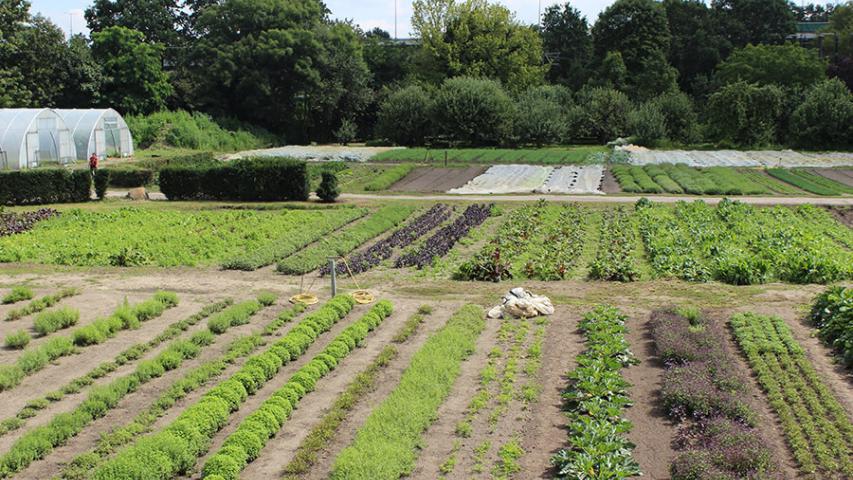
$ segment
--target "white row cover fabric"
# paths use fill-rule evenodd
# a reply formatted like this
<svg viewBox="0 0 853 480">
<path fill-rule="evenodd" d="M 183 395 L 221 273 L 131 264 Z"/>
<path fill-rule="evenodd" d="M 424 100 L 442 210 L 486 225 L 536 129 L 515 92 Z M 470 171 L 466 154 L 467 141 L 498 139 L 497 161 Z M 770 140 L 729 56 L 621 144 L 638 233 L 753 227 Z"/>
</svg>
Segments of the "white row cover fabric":
<svg viewBox="0 0 853 480">
<path fill-rule="evenodd" d="M 133 154 L 133 141 L 131 133 L 125 121 L 119 113 L 112 109 L 56 109 L 57 113 L 63 118 L 66 124 L 71 131 L 76 151 L 76 158 L 80 160 L 87 160 L 92 153 L 96 153 L 99 157 L 116 156 L 126 157 Z"/>
<path fill-rule="evenodd" d="M 843 166 L 853 166 L 853 152 L 800 152 L 789 150 L 746 151 L 724 150 L 709 151 L 689 150 L 651 150 L 641 147 L 627 146 L 616 149 L 628 151 L 628 160 L 630 164 L 641 165 L 669 163 L 674 164 L 684 164 L 694 167 L 709 167 L 718 166 L 741 167 L 782 167 L 786 168 L 807 167 L 825 168 Z"/>
<path fill-rule="evenodd" d="M 497 165 L 490 167 L 487 171 L 471 180 L 464 186 L 449 190 L 449 194 L 500 194 L 523 193 L 568 194 L 601 194 L 600 189 L 604 173 L 603 165 L 585 166 L 570 166 L 558 167 L 527 165 Z"/>
<path fill-rule="evenodd" d="M 0 109 L 0 170 L 17 170 L 36 167 L 48 163 L 66 164 L 74 161 L 76 155 L 71 140 L 71 134 L 64 121 L 54 109 Z"/>
<path fill-rule="evenodd" d="M 557 194 L 604 194 L 600 189 L 604 174 L 604 167 L 601 165 L 593 165 L 591 166 L 568 166 L 560 167 L 553 171 L 545 183 L 535 190 L 536 193 Z"/>
</svg>

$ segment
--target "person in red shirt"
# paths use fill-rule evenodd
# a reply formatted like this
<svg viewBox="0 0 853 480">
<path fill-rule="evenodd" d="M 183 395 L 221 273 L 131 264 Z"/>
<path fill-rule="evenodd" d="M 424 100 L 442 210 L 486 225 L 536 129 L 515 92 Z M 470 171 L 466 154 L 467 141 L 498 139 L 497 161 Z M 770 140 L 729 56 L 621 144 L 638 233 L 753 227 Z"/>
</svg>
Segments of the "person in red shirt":
<svg viewBox="0 0 853 480">
<path fill-rule="evenodd" d="M 91 174 L 94 177 L 96 171 L 98 167 L 98 162 L 99 160 L 97 154 L 93 152 L 89 158 L 89 166 Z"/>
</svg>

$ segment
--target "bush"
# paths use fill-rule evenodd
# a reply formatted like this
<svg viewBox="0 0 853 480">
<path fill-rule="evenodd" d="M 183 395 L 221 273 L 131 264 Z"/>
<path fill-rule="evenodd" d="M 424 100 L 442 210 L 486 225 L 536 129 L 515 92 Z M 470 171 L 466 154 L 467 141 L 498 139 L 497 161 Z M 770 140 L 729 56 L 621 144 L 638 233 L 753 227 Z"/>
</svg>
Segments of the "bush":
<svg viewBox="0 0 853 480">
<path fill-rule="evenodd" d="M 231 120 L 214 121 L 210 116 L 198 112 L 190 114 L 184 111 L 164 111 L 145 116 L 124 116 L 138 148 L 148 148 L 155 145 L 201 150 L 230 151 L 254 149 L 265 147 L 280 143 L 280 139 L 266 130 Z"/>
<path fill-rule="evenodd" d="M 334 133 L 335 139 L 341 144 L 345 146 L 347 145 L 356 139 L 357 131 L 357 126 L 351 119 L 343 119 L 339 128 Z"/>
<path fill-rule="evenodd" d="M 822 341 L 836 350 L 845 364 L 849 367 L 853 366 L 853 288 L 846 288 L 842 286 L 833 286 L 815 298 L 810 314 L 810 320 L 818 328 L 818 335 Z"/>
<path fill-rule="evenodd" d="M 745 147 L 771 144 L 777 141 L 777 125 L 781 117 L 784 94 L 779 87 L 769 85 L 761 86 L 744 82 L 737 82 L 725 86 L 710 96 L 707 111 L 708 131 L 714 140 Z"/>
<path fill-rule="evenodd" d="M 514 121 L 514 131 L 517 141 L 523 144 L 533 144 L 539 146 L 546 144 L 558 144 L 568 139 L 569 127 L 567 112 L 572 106 L 571 94 L 566 87 L 549 85 L 531 88 L 519 96 L 516 102 Z"/>
<path fill-rule="evenodd" d="M 5 337 L 5 343 L 6 347 L 16 349 L 23 349 L 30 341 L 30 335 L 25 331 L 21 329 L 10 333 Z"/>
<path fill-rule="evenodd" d="M 829 148 L 846 148 L 853 145 L 853 95 L 844 83 L 837 79 L 832 79 L 818 83 L 809 90 L 804 101 L 796 109 L 793 114 L 790 129 L 793 141 L 799 146 L 824 149 Z"/>
<path fill-rule="evenodd" d="M 665 137 L 673 141 L 679 142 L 683 144 L 690 144 L 699 141 L 701 137 L 696 113 L 691 98 L 680 91 L 663 94 L 655 98 L 652 102 L 660 111 L 663 116 L 665 125 Z"/>
<path fill-rule="evenodd" d="M 56 203 L 72 203 L 89 201 L 92 183 L 91 173 L 87 170 L 69 170 L 54 168 L 43 169 L 0 172 L 0 205 L 22 205 Z"/>
<path fill-rule="evenodd" d="M 324 172 L 321 174 L 322 180 L 316 192 L 317 196 L 324 202 L 331 203 L 337 199 L 340 193 L 337 176 L 331 172 Z"/>
<path fill-rule="evenodd" d="M 412 85 L 396 91 L 390 94 L 381 105 L 379 109 L 377 125 L 377 135 L 398 145 L 411 146 L 423 145 L 425 137 L 430 135 L 431 129 L 431 122 L 430 117 L 433 105 L 430 95 L 420 86 Z"/>
<path fill-rule="evenodd" d="M 98 199 L 103 200 L 105 196 L 110 180 L 110 171 L 104 169 L 100 169 L 95 171 L 94 178 L 94 186 L 96 195 Z"/>
<path fill-rule="evenodd" d="M 307 200 L 309 196 L 309 180 L 306 162 L 285 158 L 254 158 L 238 160 L 229 163 L 211 167 L 206 166 L 192 167 L 169 166 L 162 169 L 160 173 L 160 189 L 171 200 L 204 199 L 221 200 L 260 201 Z"/>
<path fill-rule="evenodd" d="M 573 121 L 573 128 L 577 123 L 582 123 L 592 137 L 596 138 L 599 142 L 604 143 L 628 135 L 628 118 L 632 108 L 630 100 L 624 93 L 610 88 L 596 87 L 582 89 L 578 94 L 577 102 L 581 115 L 576 115 Z"/>
<path fill-rule="evenodd" d="M 43 336 L 68 327 L 75 325 L 79 319 L 79 310 L 67 307 L 43 312 L 38 315 L 34 321 L 34 328 L 38 334 Z"/>
<path fill-rule="evenodd" d="M 513 102 L 498 82 L 491 80 L 463 77 L 457 77 L 445 81 L 436 95 L 432 113 L 438 133 L 445 140 L 474 146 L 481 145 L 495 145 L 506 141 L 510 133 L 513 108 Z"/>
<path fill-rule="evenodd" d="M 23 286 L 14 286 L 11 291 L 2 298 L 2 304 L 11 304 L 26 300 L 32 299 L 34 295 L 33 291 L 29 287 Z"/>
<path fill-rule="evenodd" d="M 643 146 L 654 146 L 666 138 L 666 120 L 659 108 L 654 102 L 645 102 L 632 111 L 629 116 L 629 129 L 636 138 L 636 143 Z"/>
</svg>

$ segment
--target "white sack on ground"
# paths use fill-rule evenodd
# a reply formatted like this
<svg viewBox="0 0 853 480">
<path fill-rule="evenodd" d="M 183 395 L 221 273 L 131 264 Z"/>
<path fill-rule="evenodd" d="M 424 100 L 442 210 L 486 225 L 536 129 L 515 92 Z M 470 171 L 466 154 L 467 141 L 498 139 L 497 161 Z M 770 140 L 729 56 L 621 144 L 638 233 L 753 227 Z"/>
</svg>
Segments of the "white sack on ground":
<svg viewBox="0 0 853 480">
<path fill-rule="evenodd" d="M 503 296 L 500 304 L 492 308 L 487 314 L 488 318 L 499 319 L 504 317 L 505 315 L 516 318 L 528 318 L 537 317 L 543 315 L 552 315 L 555 310 L 549 298 L 544 296 L 536 295 L 520 287 L 511 289 L 507 294 Z"/>
</svg>

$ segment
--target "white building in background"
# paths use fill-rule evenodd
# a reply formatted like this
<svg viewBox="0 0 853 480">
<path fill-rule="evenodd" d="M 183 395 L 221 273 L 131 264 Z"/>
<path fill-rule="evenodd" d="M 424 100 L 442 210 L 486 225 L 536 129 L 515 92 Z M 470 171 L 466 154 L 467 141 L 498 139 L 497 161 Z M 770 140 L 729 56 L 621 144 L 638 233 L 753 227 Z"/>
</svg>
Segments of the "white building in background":
<svg viewBox="0 0 853 480">
<path fill-rule="evenodd" d="M 36 167 L 51 163 L 64 164 L 74 162 L 76 157 L 70 131 L 57 111 L 50 109 L 0 109 L 0 170 L 18 170 Z"/>
<path fill-rule="evenodd" d="M 125 121 L 119 113 L 112 109 L 57 109 L 56 112 L 61 116 L 71 132 L 76 152 L 76 158 L 80 160 L 87 160 L 92 153 L 96 153 L 101 159 L 110 156 L 126 157 L 133 155 L 134 147 L 131 133 Z"/>
</svg>

